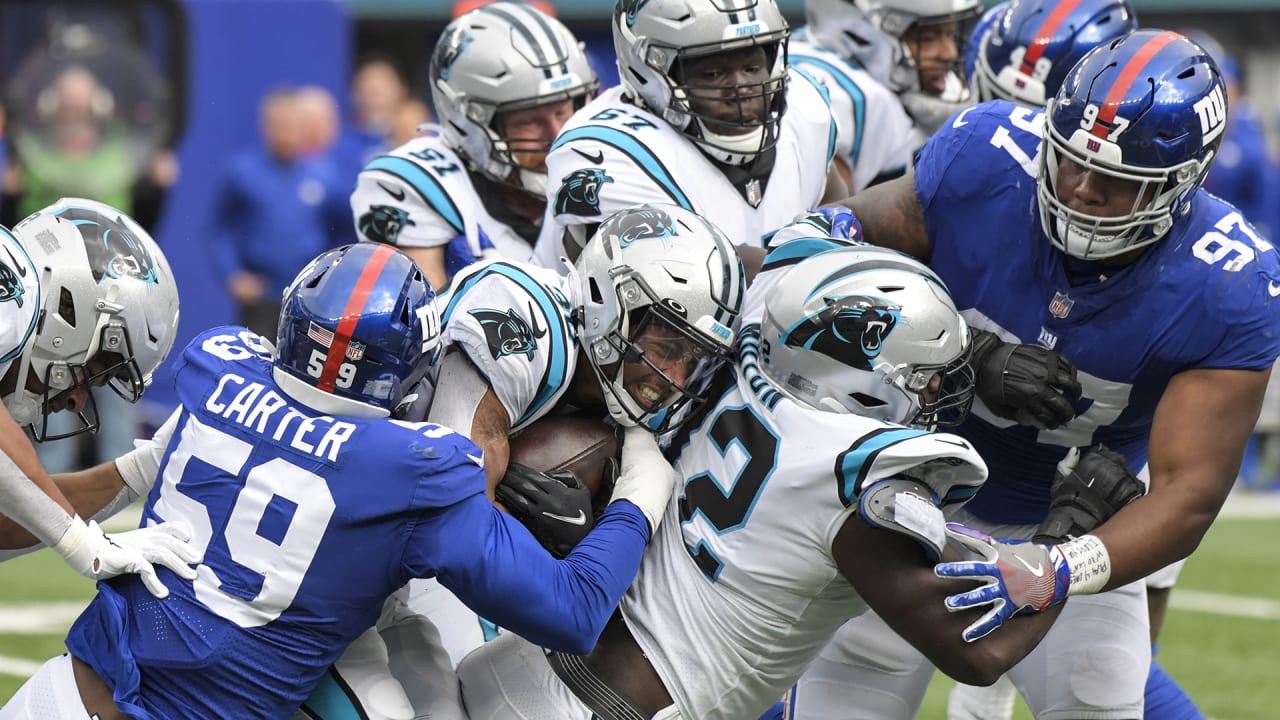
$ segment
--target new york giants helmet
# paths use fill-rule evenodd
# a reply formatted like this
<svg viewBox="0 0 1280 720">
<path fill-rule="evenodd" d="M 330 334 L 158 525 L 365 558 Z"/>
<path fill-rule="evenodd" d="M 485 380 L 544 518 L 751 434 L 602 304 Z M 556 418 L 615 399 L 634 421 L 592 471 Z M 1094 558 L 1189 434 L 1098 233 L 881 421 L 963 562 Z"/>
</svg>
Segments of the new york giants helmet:
<svg viewBox="0 0 1280 720">
<path fill-rule="evenodd" d="M 541 198 L 545 195 L 546 172 L 524 168 L 513 158 L 511 142 L 494 123 L 498 113 L 524 109 L 568 99 L 575 100 L 575 110 L 596 94 L 599 82 L 586 57 L 584 46 L 561 22 L 529 5 L 516 2 L 496 2 L 476 8 L 450 22 L 435 45 L 430 64 L 430 87 L 444 142 L 456 149 L 478 172 L 498 183 L 509 183 L 512 170 L 517 170 L 516 187 Z M 548 146 L 555 138 L 545 138 Z"/>
<path fill-rule="evenodd" d="M 973 65 L 969 80 L 976 99 L 981 102 L 999 98 L 1038 109 L 1054 96 L 1069 72 L 1088 51 L 1099 45 L 1123 36 L 1137 29 L 1137 21 L 1129 0 L 1011 0 L 980 36 L 976 28 L 970 46 L 976 46 Z"/>
<path fill-rule="evenodd" d="M 967 415 L 973 399 L 975 373 L 970 363 L 971 346 L 968 327 L 957 310 L 945 285 L 929 268 L 906 255 L 882 247 L 860 246 L 824 251 L 797 264 L 767 291 L 761 329 L 761 371 L 776 387 L 799 402 L 824 411 L 852 413 L 892 423 L 929 428 L 959 424 Z"/>
<path fill-rule="evenodd" d="M 921 91 L 917 61 L 903 35 L 914 25 L 926 26 L 950 22 L 964 23 L 976 20 L 983 9 L 981 0 L 805 0 L 806 31 L 821 46 L 858 62 L 875 78 L 899 94 Z M 962 52 L 954 70 L 957 78 L 962 76 Z M 968 27 L 962 30 L 961 40 L 968 37 Z"/>
<path fill-rule="evenodd" d="M 731 164 L 745 164 L 775 146 L 785 106 L 787 78 L 786 42 L 791 30 L 774 0 L 618 0 L 613 14 L 612 31 L 622 86 L 654 113 L 695 142 L 717 160 Z M 683 63 L 689 59 L 759 46 L 765 50 L 769 71 L 764 82 L 714 86 L 694 84 L 685 77 Z M 690 96 L 733 89 L 738 99 L 764 98 L 765 114 L 756 120 L 740 113 L 737 122 L 698 113 L 690 103 Z M 745 131 L 737 135 L 708 129 L 708 120 L 714 127 L 735 126 Z"/>
<path fill-rule="evenodd" d="M 293 398 L 317 410 L 331 414 L 361 417 L 384 417 L 394 410 L 434 363 L 439 351 L 440 322 L 432 289 L 411 258 L 388 244 L 358 243 L 324 252 L 303 269 L 285 291 L 273 364 L 273 376 L 279 386 Z"/>
<path fill-rule="evenodd" d="M 37 441 L 57 439 L 97 429 L 99 422 L 93 388 L 105 385 L 129 402 L 137 402 L 174 344 L 179 316 L 179 294 L 167 260 L 155 241 L 131 218 L 106 204 L 78 198 L 64 198 L 24 219 L 13 231 L 39 280 L 37 323 L 17 359 L 16 389 L 3 400 L 18 424 L 29 426 Z M 68 399 L 82 387 L 87 391 L 84 406 L 74 408 L 81 422 L 59 435 L 49 435 L 47 416 L 68 407 Z"/>
<path fill-rule="evenodd" d="M 1213 59 L 1199 45 L 1173 31 L 1140 30 L 1091 50 L 1068 75 L 1056 97 L 1048 104 L 1038 183 L 1038 197 L 1043 230 L 1055 247 L 1076 258 L 1093 259 L 1112 257 L 1153 243 L 1165 236 L 1176 219 L 1189 211 L 1192 196 L 1201 185 L 1221 143 L 1228 115 L 1225 83 Z M 1092 172 L 1135 183 L 1138 190 L 1131 210 L 1116 217 L 1106 217 L 1071 208 L 1058 197 L 1059 166 L 1070 161 Z"/>
<path fill-rule="evenodd" d="M 601 385 L 609 414 L 621 425 L 644 425 L 659 433 L 686 406 L 699 399 L 706 382 L 728 358 L 737 332 L 746 282 L 743 267 L 732 244 L 718 228 L 696 214 L 674 205 L 647 204 L 615 213 L 598 227 L 573 267 L 580 284 L 581 309 L 574 314 L 578 335 L 589 363 Z M 625 373 L 627 363 L 644 363 L 661 381 L 655 386 L 633 388 L 640 397 L 629 390 Z M 684 377 L 671 377 L 674 364 Z M 654 335 L 666 338 L 659 342 L 644 340 Z"/>
</svg>

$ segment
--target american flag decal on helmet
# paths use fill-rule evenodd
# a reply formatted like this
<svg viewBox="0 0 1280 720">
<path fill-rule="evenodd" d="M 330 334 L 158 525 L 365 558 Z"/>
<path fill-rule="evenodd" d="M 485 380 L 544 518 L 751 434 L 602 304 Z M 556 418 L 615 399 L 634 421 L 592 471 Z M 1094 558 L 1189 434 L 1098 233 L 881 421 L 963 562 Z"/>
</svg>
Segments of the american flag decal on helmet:
<svg viewBox="0 0 1280 720">
<path fill-rule="evenodd" d="M 309 324 L 307 336 L 327 349 L 332 345 L 334 337 L 334 332 L 310 322 Z M 363 357 L 364 349 L 363 344 L 353 341 L 348 344 L 345 354 L 346 358 L 353 361 L 358 361 Z"/>
</svg>

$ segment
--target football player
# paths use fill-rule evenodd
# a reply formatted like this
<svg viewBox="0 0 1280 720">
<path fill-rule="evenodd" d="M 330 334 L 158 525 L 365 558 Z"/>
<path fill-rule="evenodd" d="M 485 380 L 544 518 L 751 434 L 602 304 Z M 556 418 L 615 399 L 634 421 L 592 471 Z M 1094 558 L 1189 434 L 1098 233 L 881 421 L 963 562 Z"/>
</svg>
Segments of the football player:
<svg viewBox="0 0 1280 720">
<path fill-rule="evenodd" d="M 546 151 L 564 124 L 598 90 L 598 81 L 581 44 L 561 22 L 526 3 L 496 2 L 479 7 L 451 21 L 438 39 L 430 61 L 430 90 L 440 124 L 437 129 L 370 161 L 359 175 L 351 200 L 357 233 L 362 239 L 393 244 L 415 259 L 434 288 L 445 289 L 451 276 L 481 257 L 500 256 L 523 261 L 529 257 L 545 211 Z"/>
<path fill-rule="evenodd" d="M 42 442 L 97 429 L 100 422 L 94 396 L 105 385 L 132 403 L 138 400 L 172 345 L 177 327 L 180 299 L 166 258 L 148 234 L 120 211 L 93 201 L 68 197 L 35 213 L 9 231 L 0 227 L 0 396 L 0 535 L 11 549 L 39 542 L 52 546 L 79 574 L 101 580 L 125 573 L 140 573 L 147 589 L 160 598 L 168 594 L 152 563 L 161 565 L 188 579 L 195 576 L 189 564 L 199 557 L 186 543 L 188 531 L 175 523 L 106 536 L 94 520 L 86 523 L 41 466 L 30 438 Z M 50 436 L 48 416 L 63 411 L 74 413 L 80 421 L 67 433 Z M 138 497 L 135 490 L 119 487 L 105 500 L 118 510 Z"/>
<path fill-rule="evenodd" d="M 893 152 L 885 158 L 871 163 L 876 173 L 884 173 L 883 180 L 904 172 L 912 155 L 951 115 L 972 103 L 963 74 L 963 50 L 972 28 L 982 9 L 981 0 L 805 0 L 807 47 L 801 50 L 803 56 L 809 55 L 808 47 L 815 47 L 844 59 L 842 63 L 825 63 L 824 74 L 833 84 L 833 95 L 852 94 L 854 143 L 861 136 L 863 147 L 877 147 L 876 152 Z M 871 89 L 863 100 L 855 90 L 867 87 L 866 75 L 896 95 L 891 110 L 872 104 L 885 94 Z M 860 135 L 856 124 L 865 117 L 867 128 Z M 865 68 L 865 75 L 848 72 L 848 67 Z"/>
<path fill-rule="evenodd" d="M 763 320 L 743 328 L 734 372 L 721 375 L 709 393 L 713 400 L 680 426 L 670 446 L 682 487 L 667 509 L 666 523 L 603 637 L 589 656 L 549 655 L 516 637 L 502 637 L 470 654 L 459 667 L 466 705 L 477 717 L 638 718 L 753 719 L 772 706 L 845 620 L 873 607 L 892 618 L 893 625 L 952 674 L 976 682 L 990 681 L 1034 646 L 1052 619 L 1040 613 L 975 644 L 963 641 L 959 631 L 976 617 L 948 613 L 940 600 L 956 587 L 931 571 L 948 534 L 941 508 L 967 500 L 985 479 L 987 469 L 970 442 L 929 429 L 961 421 L 975 392 L 969 332 L 940 280 L 919 262 L 890 250 L 863 246 L 822 252 L 791 266 L 763 293 Z M 951 530 L 956 542 L 971 543 L 964 530 Z M 775 256 L 795 251 L 782 244 Z"/>
<path fill-rule="evenodd" d="M 988 607 L 993 613 L 976 635 L 1012 614 L 1074 597 L 1044 642 L 1009 674 L 1037 718 L 1140 718 L 1151 653 L 1143 577 L 1192 553 L 1232 487 L 1280 342 L 1275 296 L 1280 294 L 1280 266 L 1275 251 L 1236 209 L 1200 189 L 1226 128 L 1226 94 L 1220 71 L 1204 49 L 1177 33 L 1144 29 L 1095 48 L 1076 65 L 1044 112 L 997 100 L 966 111 L 928 141 L 910 174 L 847 200 L 860 220 L 864 239 L 930 260 L 971 325 L 995 337 L 1052 347 L 1075 362 L 1083 392 L 1072 419 L 1059 427 L 1001 420 L 985 400 L 956 432 L 975 445 L 992 469 L 989 481 L 955 518 L 1001 536 L 1029 538 L 1045 516 L 1055 465 L 1064 448 L 1105 444 L 1123 455 L 1129 467 L 1150 478 L 1150 492 L 1095 531 L 1064 544 L 1024 543 L 1018 553 L 1040 577 L 995 563 L 940 566 L 949 575 L 984 577 L 989 588 L 951 599 L 951 608 Z M 799 681 L 795 718 L 841 718 L 863 698 L 897 696 L 902 704 L 882 717 L 910 717 L 923 695 L 933 666 L 872 616 L 849 622 Z M 992 544 L 1007 559 L 1013 545 Z M 1042 594 L 1033 602 L 1018 585 Z"/>
<path fill-rule="evenodd" d="M 674 204 L 703 216 L 737 242 L 761 248 L 763 237 L 819 203 L 830 183 L 829 197 L 839 196 L 844 183 L 831 164 L 836 134 L 825 91 L 812 77 L 787 67 L 788 26 L 774 0 L 688 0 L 684 2 L 617 0 L 611 24 L 621 83 L 585 106 L 566 124 L 548 156 L 548 208 L 532 261 L 561 271 L 561 256 L 574 260 L 599 223 L 617 211 L 645 202 Z"/>
<path fill-rule="evenodd" d="M 360 243 L 324 253 L 301 272 L 286 292 L 276 346 L 240 326 L 219 327 L 198 335 L 185 350 L 175 380 L 182 405 L 128 464 L 105 464 L 96 470 L 133 486 L 153 482 L 144 507 L 144 522 L 183 521 L 193 528 L 193 544 L 205 554 L 195 579 L 176 582 L 167 600 L 156 603 L 136 577 L 105 583 L 69 632 L 66 653 L 45 663 L 0 712 L 4 720 L 88 718 L 287 718 L 351 641 L 372 625 L 388 595 L 414 577 L 434 577 L 488 617 L 539 642 L 571 652 L 588 652 L 632 577 L 674 485 L 670 473 L 637 472 L 625 446 L 612 500 L 587 536 L 563 561 L 551 557 L 518 522 L 488 500 L 482 451 L 463 436 L 439 425 L 393 420 L 389 414 L 429 369 L 439 349 L 439 325 L 431 289 L 411 259 L 388 245 Z"/>
</svg>

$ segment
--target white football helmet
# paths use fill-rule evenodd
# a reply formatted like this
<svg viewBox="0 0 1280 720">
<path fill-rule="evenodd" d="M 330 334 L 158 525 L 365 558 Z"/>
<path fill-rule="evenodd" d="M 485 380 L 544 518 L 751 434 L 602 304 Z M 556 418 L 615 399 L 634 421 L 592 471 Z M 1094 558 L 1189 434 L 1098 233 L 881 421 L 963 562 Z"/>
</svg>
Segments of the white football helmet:
<svg viewBox="0 0 1280 720">
<path fill-rule="evenodd" d="M 824 411 L 853 413 L 892 423 L 930 428 L 959 424 L 967 416 L 973 397 L 975 374 L 970 362 L 970 333 L 941 280 L 926 265 L 895 251 L 868 245 L 824 251 L 795 265 L 767 292 L 761 328 L 761 371 L 779 389 L 797 401 Z"/>
<path fill-rule="evenodd" d="M 91 388 L 105 384 L 129 402 L 136 402 L 150 383 L 153 372 L 167 356 L 175 339 L 179 317 L 179 294 L 167 260 L 151 236 L 124 213 L 102 203 L 78 198 L 66 198 L 25 218 L 12 232 L 29 255 L 39 277 L 41 315 L 34 333 L 17 359 L 15 390 L 3 399 L 17 423 L 30 426 L 37 440 L 51 440 L 98 428 L 98 416 Z M 81 388 L 89 390 L 86 405 L 78 410 L 82 424 L 57 437 L 47 435 L 47 416 L 63 408 L 66 395 Z"/>
<path fill-rule="evenodd" d="M 514 159 L 509 141 L 494 125 L 497 113 L 519 110 L 573 98 L 578 109 L 597 92 L 599 82 L 586 57 L 584 46 L 562 23 L 531 6 L 516 2 L 493 2 L 458 17 L 447 26 L 435 46 L 430 63 L 430 86 L 444 141 L 457 150 L 474 169 L 495 182 L 509 183 L 512 170 L 517 170 L 516 187 L 538 197 L 545 196 L 546 172 L 524 168 Z M 545 138 L 548 145 L 555 139 Z"/>
<path fill-rule="evenodd" d="M 610 416 L 621 425 L 644 425 L 658 432 L 688 404 L 699 399 L 707 381 L 729 356 L 736 336 L 746 283 L 743 267 L 731 242 L 710 222 L 679 206 L 646 204 L 610 215 L 588 241 L 573 267 L 580 284 L 581 308 L 575 314 L 578 335 L 590 365 L 599 380 Z M 645 363 L 659 381 L 629 391 L 624 375 L 625 363 Z M 673 378 L 673 367 L 684 375 Z"/>
<path fill-rule="evenodd" d="M 691 139 L 718 161 L 738 165 L 749 162 L 776 144 L 785 102 L 787 75 L 786 44 L 790 28 L 774 0 L 618 0 L 614 10 L 612 29 L 621 83 L 633 97 Z M 683 61 L 758 46 L 764 49 L 770 67 L 767 79 L 760 83 L 740 83 L 734 86 L 698 86 L 684 80 Z M 740 114 L 737 123 L 703 116 L 692 108 L 689 95 L 731 89 L 742 99 L 764 97 L 767 112 L 757 121 Z M 709 119 L 714 126 L 736 125 L 748 131 L 734 134 L 712 132 L 706 125 Z"/>
<path fill-rule="evenodd" d="M 821 46 L 858 62 L 875 78 L 885 84 L 897 93 L 921 92 L 918 67 L 909 44 L 902 39 L 906 31 L 914 25 L 925 26 L 954 21 L 963 25 L 958 30 L 957 42 L 962 44 L 969 34 L 969 23 L 976 20 L 982 11 L 982 0 L 805 0 L 806 32 Z M 958 81 L 963 79 L 963 47 L 960 47 L 955 72 Z M 957 90 L 967 95 L 962 85 Z M 956 97 L 947 100 L 959 100 L 964 98 Z"/>
</svg>

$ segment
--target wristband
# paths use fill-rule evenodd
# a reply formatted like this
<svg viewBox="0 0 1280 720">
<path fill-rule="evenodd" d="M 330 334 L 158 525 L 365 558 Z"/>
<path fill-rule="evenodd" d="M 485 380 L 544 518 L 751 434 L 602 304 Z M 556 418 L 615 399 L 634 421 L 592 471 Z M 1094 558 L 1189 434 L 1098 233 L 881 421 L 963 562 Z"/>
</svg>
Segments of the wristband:
<svg viewBox="0 0 1280 720">
<path fill-rule="evenodd" d="M 1111 571 L 1109 554 L 1103 542 L 1094 535 L 1085 535 L 1056 546 L 1056 549 L 1061 552 L 1070 572 L 1070 584 L 1067 591 L 1067 596 L 1099 593 L 1109 580 Z"/>
</svg>

